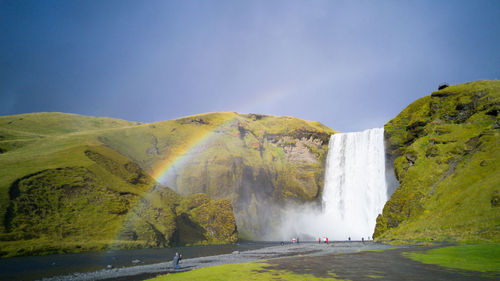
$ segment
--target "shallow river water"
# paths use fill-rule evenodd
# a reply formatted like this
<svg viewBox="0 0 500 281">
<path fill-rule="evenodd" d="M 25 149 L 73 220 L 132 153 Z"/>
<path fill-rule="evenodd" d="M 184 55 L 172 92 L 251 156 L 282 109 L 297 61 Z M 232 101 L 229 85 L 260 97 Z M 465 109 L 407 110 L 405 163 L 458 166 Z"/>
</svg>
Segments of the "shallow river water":
<svg viewBox="0 0 500 281">
<path fill-rule="evenodd" d="M 103 269 L 110 265 L 114 268 L 145 264 L 150 264 L 171 261 L 176 252 L 182 253 L 185 259 L 199 257 L 218 255 L 231 253 L 234 251 L 243 251 L 257 249 L 275 245 L 277 243 L 265 242 L 243 242 L 239 244 L 180 247 L 153 249 L 113 250 L 98 252 L 92 252 L 68 254 L 60 254 L 40 256 L 17 257 L 0 259 L 0 280 L 36 280 L 44 278 L 68 274 L 76 272 L 87 272 Z"/>
</svg>

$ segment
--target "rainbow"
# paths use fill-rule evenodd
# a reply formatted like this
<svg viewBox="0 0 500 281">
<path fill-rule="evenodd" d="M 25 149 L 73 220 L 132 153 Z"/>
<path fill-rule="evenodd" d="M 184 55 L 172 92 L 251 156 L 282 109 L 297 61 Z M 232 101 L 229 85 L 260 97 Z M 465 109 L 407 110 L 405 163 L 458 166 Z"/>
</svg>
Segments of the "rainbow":
<svg viewBox="0 0 500 281">
<path fill-rule="evenodd" d="M 216 121 L 218 125 L 212 126 L 199 126 L 198 130 L 186 137 L 186 139 L 182 144 L 172 148 L 167 157 L 154 166 L 152 177 L 159 183 L 165 184 L 169 176 L 174 174 L 176 169 L 181 169 L 184 164 L 188 162 L 189 159 L 196 156 L 198 151 L 213 140 L 218 134 L 217 132 L 232 122 L 238 117 L 237 113 L 231 112 L 227 112 L 218 114 Z M 113 247 L 115 243 L 121 243 L 120 235 L 126 230 L 124 223 L 117 231 L 110 247 Z M 145 199 L 151 199 L 155 185 L 152 185 L 149 190 L 143 195 Z M 141 199 L 131 208 L 136 210 L 142 207 L 143 201 Z M 125 222 L 132 218 L 131 215 L 135 213 L 135 211 L 130 211 L 124 221 Z M 182 119 L 189 118 L 195 116 L 189 116 Z"/>
<path fill-rule="evenodd" d="M 171 176 L 175 175 L 177 169 L 179 170 L 194 157 L 196 157 L 201 150 L 210 143 L 218 136 L 220 131 L 224 131 L 225 128 L 238 118 L 238 113 L 234 112 L 218 112 L 213 122 L 215 125 L 199 126 L 196 131 L 190 133 L 182 143 L 172 148 L 164 158 L 158 161 L 153 166 L 150 174 L 158 183 L 166 185 Z M 258 101 L 266 100 L 272 103 L 283 97 L 288 91 L 274 90 L 257 96 L 252 95 L 253 99 Z M 114 242 L 111 246 L 115 243 L 121 243 L 120 236 L 125 230 L 125 223 L 116 231 Z M 144 195 L 145 199 L 153 196 L 154 184 Z M 140 209 L 143 200 L 139 200 L 136 205 L 131 209 Z M 130 211 L 124 221 L 128 221 L 135 212 Z M 198 115 L 194 115 L 181 118 L 183 119 L 196 117 Z M 247 102 L 246 106 L 252 103 Z"/>
<path fill-rule="evenodd" d="M 222 119 L 218 126 L 212 127 L 200 126 L 200 129 L 195 134 L 191 134 L 187 140 L 179 146 L 174 147 L 167 157 L 154 166 L 152 176 L 157 182 L 164 184 L 170 176 L 174 173 L 175 169 L 178 169 L 184 165 L 191 158 L 196 155 L 195 151 L 199 148 L 211 142 L 217 135 L 217 131 L 218 131 L 237 118 L 237 114 L 233 112 L 222 113 Z"/>
</svg>

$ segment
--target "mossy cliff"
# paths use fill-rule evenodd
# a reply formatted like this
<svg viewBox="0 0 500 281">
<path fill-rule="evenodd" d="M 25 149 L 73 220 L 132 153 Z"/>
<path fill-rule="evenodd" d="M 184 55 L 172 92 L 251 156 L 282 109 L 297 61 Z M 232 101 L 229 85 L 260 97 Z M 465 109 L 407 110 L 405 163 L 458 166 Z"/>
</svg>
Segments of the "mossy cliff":
<svg viewBox="0 0 500 281">
<path fill-rule="evenodd" d="M 318 122 L 306 121 L 296 118 L 226 112 L 197 115 L 140 126 L 132 130 L 110 131 L 103 133 L 100 137 L 100 141 L 115 150 L 128 156 L 152 174 L 158 170 L 162 163 L 169 163 L 161 182 L 183 195 L 202 193 L 208 194 L 213 200 L 228 199 L 233 205 L 240 237 L 251 239 L 266 239 L 278 225 L 285 204 L 318 201 L 323 184 L 324 173 L 329 137 L 334 131 Z"/>
<path fill-rule="evenodd" d="M 231 203 L 226 200 L 215 201 L 205 197 L 201 201 L 195 197 L 183 197 L 167 187 L 158 183 L 135 161 L 105 146 L 98 140 L 101 133 L 141 125 L 120 120 L 53 113 L 41 113 L 0 117 L 0 171 L 0 211 L 0 256 L 31 255 L 61 252 L 69 252 L 115 248 L 164 247 L 181 244 L 233 243 L 237 241 L 237 231 Z M 188 227 L 190 235 L 182 235 Z"/>
<path fill-rule="evenodd" d="M 59 113 L 36 113 L 0 117 L 0 240 L 1 255 L 19 255 L 88 250 L 112 247 L 161 247 L 178 244 L 222 243 L 235 242 L 238 238 L 236 224 L 246 238 L 261 238 L 276 226 L 283 206 L 290 203 L 301 203 L 318 199 L 323 183 L 324 166 L 329 137 L 334 131 L 318 123 L 290 117 L 278 117 L 229 112 L 205 114 L 148 124 L 108 118 L 101 118 Z M 159 177 L 163 170 L 167 171 L 160 184 L 152 176 Z"/>
<path fill-rule="evenodd" d="M 413 241 L 426 240 L 473 241 L 500 241 L 500 166 L 499 133 L 500 123 L 498 115 L 500 108 L 500 81 L 478 81 L 469 83 L 451 86 L 435 92 L 412 103 L 395 118 L 385 125 L 386 150 L 390 159 L 394 162 L 394 172 L 400 184 L 383 209 L 383 214 L 378 216 L 374 237 L 384 241 L 396 239 Z"/>
</svg>

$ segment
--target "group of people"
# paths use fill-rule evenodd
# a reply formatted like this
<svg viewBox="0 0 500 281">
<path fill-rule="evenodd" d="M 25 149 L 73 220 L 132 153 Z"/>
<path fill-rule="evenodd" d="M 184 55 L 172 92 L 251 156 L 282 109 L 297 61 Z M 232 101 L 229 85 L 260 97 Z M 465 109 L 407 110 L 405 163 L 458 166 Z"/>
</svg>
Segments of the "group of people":
<svg viewBox="0 0 500 281">
<path fill-rule="evenodd" d="M 328 244 L 328 237 L 323 237 L 323 239 L 319 238 L 318 239 L 318 243 L 321 244 L 321 241 L 324 241 L 322 242 Z"/>
<path fill-rule="evenodd" d="M 363 238 L 362 236 L 361 240 L 364 244 L 365 241 L 364 236 Z M 351 237 L 348 237 L 348 241 L 351 242 Z M 370 239 L 370 237 L 368 236 L 366 241 L 369 241 Z"/>
<path fill-rule="evenodd" d="M 181 268 L 179 264 L 179 263 L 183 256 L 177 252 L 176 253 L 173 259 L 173 268 L 175 269 L 179 269 Z M 318 238 L 318 243 L 321 244 L 321 242 L 328 244 L 329 242 L 328 237 L 326 237 L 320 238 L 322 237 Z M 292 243 L 294 244 L 299 243 L 299 239 L 298 237 L 296 238 L 292 238 Z M 348 241 L 351 242 L 351 237 L 348 237 Z M 364 244 L 364 239 L 362 236 L 362 241 Z M 284 243 L 285 242 L 281 242 L 282 247 Z M 369 241 L 369 236 L 368 239 Z"/>
<path fill-rule="evenodd" d="M 328 237 L 322 237 L 324 238 L 319 237 L 318 239 L 318 243 L 321 244 L 322 242 L 328 245 L 329 241 Z M 298 237 L 296 238 L 292 238 L 291 240 L 292 244 L 297 244 L 299 243 L 299 239 Z M 369 238 L 368 236 L 366 241 L 364 238 L 364 237 L 361 238 L 361 242 L 369 241 L 370 237 Z M 348 242 L 351 242 L 351 237 L 348 237 Z M 282 247 L 284 244 L 285 246 L 285 242 L 281 242 Z"/>
</svg>

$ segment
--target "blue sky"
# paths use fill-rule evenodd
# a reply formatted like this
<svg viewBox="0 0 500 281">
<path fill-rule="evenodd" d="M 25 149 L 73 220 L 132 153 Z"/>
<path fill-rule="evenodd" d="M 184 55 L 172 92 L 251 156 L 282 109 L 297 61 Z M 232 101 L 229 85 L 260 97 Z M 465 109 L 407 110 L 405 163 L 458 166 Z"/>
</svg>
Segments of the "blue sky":
<svg viewBox="0 0 500 281">
<path fill-rule="evenodd" d="M 45 111 L 54 111 L 120 118 L 133 121 L 150 122 L 171 119 L 204 112 L 231 111 L 294 116 L 309 120 L 317 120 L 339 131 L 355 131 L 382 126 L 414 100 L 429 94 L 442 82 L 453 84 L 483 79 L 500 79 L 500 1 L 207 1 L 0 1 L 0 115 Z"/>
</svg>

